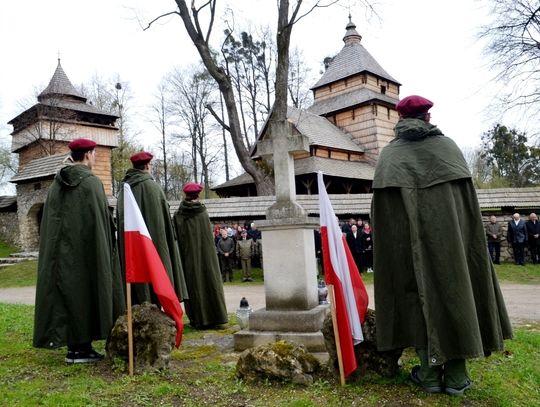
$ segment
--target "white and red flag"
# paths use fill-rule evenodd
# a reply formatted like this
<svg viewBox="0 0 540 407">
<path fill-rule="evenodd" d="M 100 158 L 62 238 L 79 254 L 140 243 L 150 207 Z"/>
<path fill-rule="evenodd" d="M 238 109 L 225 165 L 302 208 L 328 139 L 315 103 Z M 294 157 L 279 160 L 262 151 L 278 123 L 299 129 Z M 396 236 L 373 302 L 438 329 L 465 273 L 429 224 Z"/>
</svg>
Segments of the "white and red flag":
<svg viewBox="0 0 540 407">
<path fill-rule="evenodd" d="M 165 313 L 175 321 L 177 330 L 176 341 L 176 347 L 180 346 L 183 330 L 183 312 L 178 298 L 174 290 L 169 277 L 149 233 L 140 210 L 128 183 L 124 183 L 124 227 L 126 283 L 151 283 Z"/>
<path fill-rule="evenodd" d="M 326 284 L 333 285 L 334 289 L 337 324 L 343 362 L 343 368 L 345 376 L 349 376 L 357 367 L 354 351 L 354 345 L 364 340 L 361 325 L 364 321 L 368 305 L 368 295 L 344 236 L 341 231 L 325 187 L 322 172 L 318 172 L 318 189 L 319 195 L 321 236 L 324 270 Z"/>
</svg>

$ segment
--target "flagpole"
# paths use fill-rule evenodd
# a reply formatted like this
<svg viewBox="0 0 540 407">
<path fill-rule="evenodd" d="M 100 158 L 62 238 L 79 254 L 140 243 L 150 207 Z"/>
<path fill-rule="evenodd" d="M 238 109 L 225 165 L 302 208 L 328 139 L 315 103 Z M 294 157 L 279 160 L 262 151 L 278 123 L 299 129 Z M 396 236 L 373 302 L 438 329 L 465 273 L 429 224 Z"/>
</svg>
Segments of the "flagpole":
<svg viewBox="0 0 540 407">
<path fill-rule="evenodd" d="M 345 386 L 345 378 L 341 348 L 339 336 L 339 331 L 336 312 L 335 303 L 334 289 L 333 285 L 328 285 L 328 292 L 330 297 L 331 307 L 331 313 L 334 333 L 336 348 L 339 369 L 340 375 L 340 380 L 341 386 Z"/>
<path fill-rule="evenodd" d="M 127 314 L 128 336 L 128 353 L 129 375 L 133 377 L 134 371 L 134 365 L 133 342 L 132 318 L 131 292 L 131 284 L 126 282 L 127 296 Z"/>
</svg>

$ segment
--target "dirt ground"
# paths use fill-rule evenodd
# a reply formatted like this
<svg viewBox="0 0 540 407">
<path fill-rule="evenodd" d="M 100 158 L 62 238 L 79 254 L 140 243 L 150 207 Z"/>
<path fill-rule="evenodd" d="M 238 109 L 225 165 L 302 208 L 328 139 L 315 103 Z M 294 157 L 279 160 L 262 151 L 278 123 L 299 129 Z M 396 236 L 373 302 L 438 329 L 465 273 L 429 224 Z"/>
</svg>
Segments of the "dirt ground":
<svg viewBox="0 0 540 407">
<path fill-rule="evenodd" d="M 501 284 L 501 288 L 505 301 L 508 313 L 514 325 L 519 325 L 531 321 L 540 322 L 540 285 L 512 284 Z M 265 307 L 264 285 L 239 285 L 226 285 L 224 287 L 227 309 L 230 313 L 235 312 L 238 307 L 242 297 L 246 297 L 254 310 L 260 309 Z M 6 288 L 0 289 L 0 303 L 5 303 L 34 304 L 35 292 L 35 287 L 24 287 L 20 288 Z M 370 299 L 369 307 L 374 308 L 373 285 L 367 285 L 368 292 Z"/>
</svg>

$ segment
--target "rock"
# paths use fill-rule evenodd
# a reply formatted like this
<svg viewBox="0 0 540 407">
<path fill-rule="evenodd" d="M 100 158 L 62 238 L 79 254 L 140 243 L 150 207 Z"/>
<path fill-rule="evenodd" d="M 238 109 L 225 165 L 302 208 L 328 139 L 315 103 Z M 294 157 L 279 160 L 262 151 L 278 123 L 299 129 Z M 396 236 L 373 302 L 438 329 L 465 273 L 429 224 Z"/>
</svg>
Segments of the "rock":
<svg viewBox="0 0 540 407">
<path fill-rule="evenodd" d="M 134 356 L 135 366 L 138 371 L 152 371 L 162 369 L 167 367 L 170 360 L 170 356 L 175 344 L 176 330 L 175 322 L 160 310 L 156 305 L 148 303 L 132 306 Z M 107 341 L 106 346 L 107 356 L 111 359 L 118 357 L 124 360 L 128 361 L 128 344 L 127 315 L 123 315 L 118 318 Z"/>
<path fill-rule="evenodd" d="M 272 343 L 258 346 L 254 348 L 247 349 L 241 353 L 236 366 L 236 376 L 250 382 L 255 382 L 268 380 L 272 380 L 308 386 L 313 383 L 313 374 L 319 370 L 320 366 L 318 361 L 314 356 L 307 352 L 303 346 L 285 341 L 278 341 Z"/>
<path fill-rule="evenodd" d="M 398 374 L 399 370 L 398 362 L 403 350 L 386 351 L 382 352 L 377 350 L 375 317 L 375 311 L 369 308 L 362 329 L 364 337 L 364 341 L 354 347 L 356 360 L 359 368 L 346 379 L 351 383 L 364 376 L 369 372 L 376 373 L 382 376 L 388 377 L 392 377 Z M 331 313 L 325 319 L 322 330 L 325 340 L 326 349 L 329 354 L 329 360 L 328 362 L 330 370 L 339 375 L 339 373 Z"/>
</svg>

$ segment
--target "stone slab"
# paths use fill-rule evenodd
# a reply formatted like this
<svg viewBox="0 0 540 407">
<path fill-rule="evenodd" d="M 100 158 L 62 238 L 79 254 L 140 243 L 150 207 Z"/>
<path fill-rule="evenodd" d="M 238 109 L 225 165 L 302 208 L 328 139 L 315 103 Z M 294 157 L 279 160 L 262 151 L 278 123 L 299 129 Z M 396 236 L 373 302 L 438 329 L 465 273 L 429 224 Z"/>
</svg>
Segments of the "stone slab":
<svg viewBox="0 0 540 407">
<path fill-rule="evenodd" d="M 329 305 L 320 305 L 310 310 L 290 310 L 286 311 L 261 309 L 254 312 L 250 315 L 249 322 L 249 331 L 268 331 L 301 332 L 316 332 L 321 330 L 325 318 L 330 310 Z"/>
<path fill-rule="evenodd" d="M 234 333 L 234 347 L 235 351 L 240 351 L 261 345 L 283 340 L 291 342 L 305 346 L 306 350 L 310 352 L 314 352 L 318 353 L 322 352 L 326 352 L 324 337 L 322 332 L 309 332 L 305 333 L 297 332 L 257 331 L 251 331 L 247 330 Z"/>
</svg>

